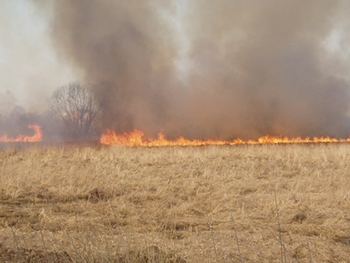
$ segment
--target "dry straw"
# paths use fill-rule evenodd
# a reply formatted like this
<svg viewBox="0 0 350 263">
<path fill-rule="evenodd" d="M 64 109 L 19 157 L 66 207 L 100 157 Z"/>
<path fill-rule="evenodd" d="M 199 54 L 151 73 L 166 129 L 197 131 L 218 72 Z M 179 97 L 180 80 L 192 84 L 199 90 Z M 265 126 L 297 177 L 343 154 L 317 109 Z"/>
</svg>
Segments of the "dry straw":
<svg viewBox="0 0 350 263">
<path fill-rule="evenodd" d="M 35 262 L 100 262 L 168 262 L 347 262 L 349 256 L 350 184 L 350 144 L 322 144 L 318 145 L 291 145 L 237 146 L 138 148 L 81 146 L 29 147 L 22 149 L 8 149 L 0 151 L 0 261 Z"/>
</svg>

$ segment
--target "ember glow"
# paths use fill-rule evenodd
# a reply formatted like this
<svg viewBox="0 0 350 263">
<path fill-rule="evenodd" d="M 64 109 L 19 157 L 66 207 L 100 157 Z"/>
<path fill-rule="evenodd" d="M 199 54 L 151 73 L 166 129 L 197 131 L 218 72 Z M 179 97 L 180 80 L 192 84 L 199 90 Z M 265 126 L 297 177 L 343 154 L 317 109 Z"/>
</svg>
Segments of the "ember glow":
<svg viewBox="0 0 350 263">
<path fill-rule="evenodd" d="M 308 137 L 304 138 L 299 137 L 293 138 L 274 136 L 265 136 L 261 137 L 257 140 L 249 140 L 245 141 L 240 139 L 235 139 L 230 141 L 209 139 L 207 140 L 192 140 L 182 137 L 172 140 L 165 138 L 164 134 L 159 133 L 157 138 L 152 138 L 146 137 L 142 131 L 138 130 L 134 130 L 128 133 L 118 134 L 110 130 L 108 130 L 101 136 L 100 141 L 101 143 L 107 145 L 141 146 L 151 147 L 152 146 L 192 146 L 215 145 L 241 145 L 248 144 L 246 145 L 269 144 L 284 144 L 307 143 L 333 143 L 350 142 L 350 137 L 346 139 L 339 139 L 328 137 L 316 137 L 312 138 Z"/>
<path fill-rule="evenodd" d="M 0 136 L 0 142 L 38 142 L 42 141 L 42 133 L 41 128 L 39 125 L 31 124 L 27 126 L 29 127 L 28 128 L 35 131 L 35 134 L 31 136 L 23 135 L 21 134 L 19 135 L 15 138 L 8 137 L 8 135 L 7 134 Z"/>
</svg>

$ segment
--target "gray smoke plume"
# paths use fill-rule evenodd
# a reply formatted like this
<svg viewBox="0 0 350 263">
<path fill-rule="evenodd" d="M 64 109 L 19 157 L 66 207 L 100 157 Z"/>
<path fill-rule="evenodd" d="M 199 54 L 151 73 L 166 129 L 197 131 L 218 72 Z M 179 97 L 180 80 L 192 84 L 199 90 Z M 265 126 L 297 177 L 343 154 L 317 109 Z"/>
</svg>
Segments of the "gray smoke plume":
<svg viewBox="0 0 350 263">
<path fill-rule="evenodd" d="M 349 19 L 346 13 L 350 6 L 347 1 L 305 1 L 301 0 L 289 1 L 268 0 L 264 1 L 206 0 L 179 1 L 176 6 L 169 0 L 95 0 L 83 1 L 57 0 L 52 2 L 52 39 L 59 55 L 82 73 L 84 81 L 95 84 L 95 93 L 103 109 L 102 123 L 103 127 L 125 132 L 135 128 L 143 130 L 151 136 L 162 129 L 167 137 L 185 136 L 193 138 L 255 138 L 262 135 L 311 136 L 327 135 L 344 137 L 350 135 L 349 106 L 349 80 L 345 74 L 350 68 L 339 54 L 350 57 L 348 51 L 342 48 L 349 43 Z M 334 33 L 338 31 L 335 51 L 330 47 Z M 185 63 L 178 63 L 182 59 Z"/>
</svg>

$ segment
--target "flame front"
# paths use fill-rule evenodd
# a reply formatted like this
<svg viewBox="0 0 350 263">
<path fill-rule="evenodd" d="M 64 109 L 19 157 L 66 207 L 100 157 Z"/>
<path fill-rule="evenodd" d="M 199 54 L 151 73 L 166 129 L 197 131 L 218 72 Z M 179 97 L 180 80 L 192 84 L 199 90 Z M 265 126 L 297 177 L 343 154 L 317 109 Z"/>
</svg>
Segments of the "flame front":
<svg viewBox="0 0 350 263">
<path fill-rule="evenodd" d="M 316 137 L 312 138 L 308 137 L 304 138 L 299 137 L 293 138 L 274 136 L 263 136 L 256 140 L 249 140 L 245 141 L 240 139 L 231 140 L 231 141 L 209 139 L 207 140 L 192 140 L 182 137 L 172 140 L 165 138 L 164 134 L 159 133 L 157 138 L 150 138 L 146 137 L 142 131 L 138 130 L 134 130 L 128 133 L 118 134 L 111 130 L 107 130 L 106 133 L 101 136 L 100 141 L 102 144 L 109 145 L 141 146 L 192 146 L 215 145 L 240 145 L 247 144 L 251 145 L 262 144 L 283 144 L 306 143 L 319 143 L 350 142 L 350 138 L 344 139 L 339 139 L 328 137 Z"/>
<path fill-rule="evenodd" d="M 38 142 L 42 141 L 42 133 L 41 128 L 39 125 L 31 124 L 27 126 L 29 127 L 28 128 L 35 131 L 35 134 L 31 136 L 21 135 L 19 135 L 15 138 L 8 137 L 6 134 L 2 136 L 0 136 L 0 142 Z"/>
</svg>

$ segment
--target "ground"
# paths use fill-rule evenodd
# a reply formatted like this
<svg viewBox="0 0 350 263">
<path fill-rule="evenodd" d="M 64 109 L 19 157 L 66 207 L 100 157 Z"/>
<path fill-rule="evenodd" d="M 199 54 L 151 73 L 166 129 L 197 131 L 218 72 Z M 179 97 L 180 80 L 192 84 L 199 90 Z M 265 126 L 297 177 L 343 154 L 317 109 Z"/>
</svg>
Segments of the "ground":
<svg viewBox="0 0 350 263">
<path fill-rule="evenodd" d="M 325 262 L 350 262 L 350 144 L 333 144 L 231 146 L 138 148 L 114 146 L 108 147 L 92 145 L 51 145 L 31 144 L 24 147 L 6 145 L 0 149 L 0 262 Z"/>
</svg>

